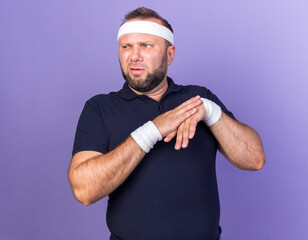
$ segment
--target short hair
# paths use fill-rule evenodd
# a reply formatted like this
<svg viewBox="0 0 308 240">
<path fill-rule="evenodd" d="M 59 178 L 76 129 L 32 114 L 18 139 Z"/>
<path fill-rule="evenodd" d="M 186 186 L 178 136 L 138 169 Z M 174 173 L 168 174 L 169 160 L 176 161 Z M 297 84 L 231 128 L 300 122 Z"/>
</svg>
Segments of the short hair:
<svg viewBox="0 0 308 240">
<path fill-rule="evenodd" d="M 122 24 L 123 24 L 127 21 L 135 18 L 139 18 L 143 19 L 154 18 L 161 20 L 164 26 L 171 30 L 172 33 L 173 31 L 173 30 L 171 26 L 168 22 L 168 21 L 161 17 L 158 13 L 151 9 L 143 7 L 140 7 L 130 12 L 126 15 L 125 14 L 125 18 Z"/>
</svg>

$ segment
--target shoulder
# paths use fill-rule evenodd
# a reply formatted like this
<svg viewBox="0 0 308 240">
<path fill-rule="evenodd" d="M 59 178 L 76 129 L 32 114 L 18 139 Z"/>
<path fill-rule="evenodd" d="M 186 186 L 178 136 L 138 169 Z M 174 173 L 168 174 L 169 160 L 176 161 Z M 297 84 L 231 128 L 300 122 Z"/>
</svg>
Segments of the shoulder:
<svg viewBox="0 0 308 240">
<path fill-rule="evenodd" d="M 97 103 L 101 102 L 117 97 L 117 94 L 118 96 L 119 92 L 109 92 L 111 93 L 103 94 L 98 94 L 93 96 L 86 101 L 89 102 L 97 102 Z"/>
<path fill-rule="evenodd" d="M 86 101 L 86 104 L 88 104 L 92 106 L 100 107 L 108 105 L 108 104 L 113 102 L 119 99 L 119 92 L 111 92 L 107 94 L 98 94 L 93 96 Z"/>
</svg>

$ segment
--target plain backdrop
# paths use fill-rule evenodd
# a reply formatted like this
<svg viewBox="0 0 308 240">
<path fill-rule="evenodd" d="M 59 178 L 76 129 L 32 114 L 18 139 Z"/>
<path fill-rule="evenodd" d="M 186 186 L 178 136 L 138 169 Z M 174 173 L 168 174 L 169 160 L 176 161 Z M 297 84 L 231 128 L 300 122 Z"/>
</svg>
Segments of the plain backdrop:
<svg viewBox="0 0 308 240">
<path fill-rule="evenodd" d="M 52 0 L 0 0 L 0 7 L 0 214 L 0 240 L 18 240 L 22 239 L 41 240 L 68 239 L 81 240 L 108 239 L 109 233 L 105 220 L 107 198 L 86 208 L 74 199 L 67 178 L 67 169 L 69 165 L 76 125 L 85 101 L 94 95 L 119 90 L 123 84 L 118 61 L 116 36 L 119 25 L 127 12 L 141 6 L 152 8 L 168 20 L 174 28 L 176 52 L 175 60 L 169 69 L 169 75 L 179 84 L 195 84 L 205 86 L 214 92 L 234 114 L 241 121 L 255 128 L 262 138 L 267 159 L 265 167 L 260 171 L 255 172 L 238 170 L 219 154 L 217 160 L 217 172 L 221 204 L 221 216 L 222 236 L 224 240 L 245 240 L 278 239 L 283 240 L 308 239 L 308 181 L 307 177 L 308 159 L 307 135 L 308 45 L 308 0 L 200 0 L 194 1 L 158 0 L 154 1 Z"/>
</svg>

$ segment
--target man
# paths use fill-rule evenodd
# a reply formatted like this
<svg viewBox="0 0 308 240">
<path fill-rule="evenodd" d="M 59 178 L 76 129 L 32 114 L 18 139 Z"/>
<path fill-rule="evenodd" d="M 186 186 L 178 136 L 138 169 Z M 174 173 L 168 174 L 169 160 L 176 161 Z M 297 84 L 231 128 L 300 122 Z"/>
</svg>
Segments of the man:
<svg viewBox="0 0 308 240">
<path fill-rule="evenodd" d="M 115 240 L 175 239 L 212 240 L 220 239 L 221 229 L 219 225 L 219 201 L 216 178 L 215 163 L 217 147 L 232 164 L 241 169 L 257 170 L 263 167 L 265 160 L 261 141 L 257 133 L 249 127 L 237 121 L 216 96 L 204 87 L 176 85 L 171 78 L 167 77 L 167 69 L 174 57 L 173 31 L 169 23 L 152 10 L 144 8 L 138 8 L 127 15 L 118 33 L 120 63 L 123 76 L 126 82 L 120 91 L 95 96 L 86 102 L 77 127 L 72 160 L 68 174 L 75 197 L 86 206 L 108 195 L 107 223 L 111 233 L 110 239 Z"/>
</svg>

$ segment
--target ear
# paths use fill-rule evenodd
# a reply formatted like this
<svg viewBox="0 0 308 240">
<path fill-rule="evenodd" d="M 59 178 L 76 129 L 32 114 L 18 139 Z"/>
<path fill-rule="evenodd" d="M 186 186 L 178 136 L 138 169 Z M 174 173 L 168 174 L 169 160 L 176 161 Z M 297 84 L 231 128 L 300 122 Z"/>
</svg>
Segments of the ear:
<svg viewBox="0 0 308 240">
<path fill-rule="evenodd" d="M 168 47 L 167 50 L 167 61 L 168 65 L 172 65 L 171 64 L 174 58 L 175 54 L 175 47 L 176 46 L 172 45 Z"/>
</svg>

